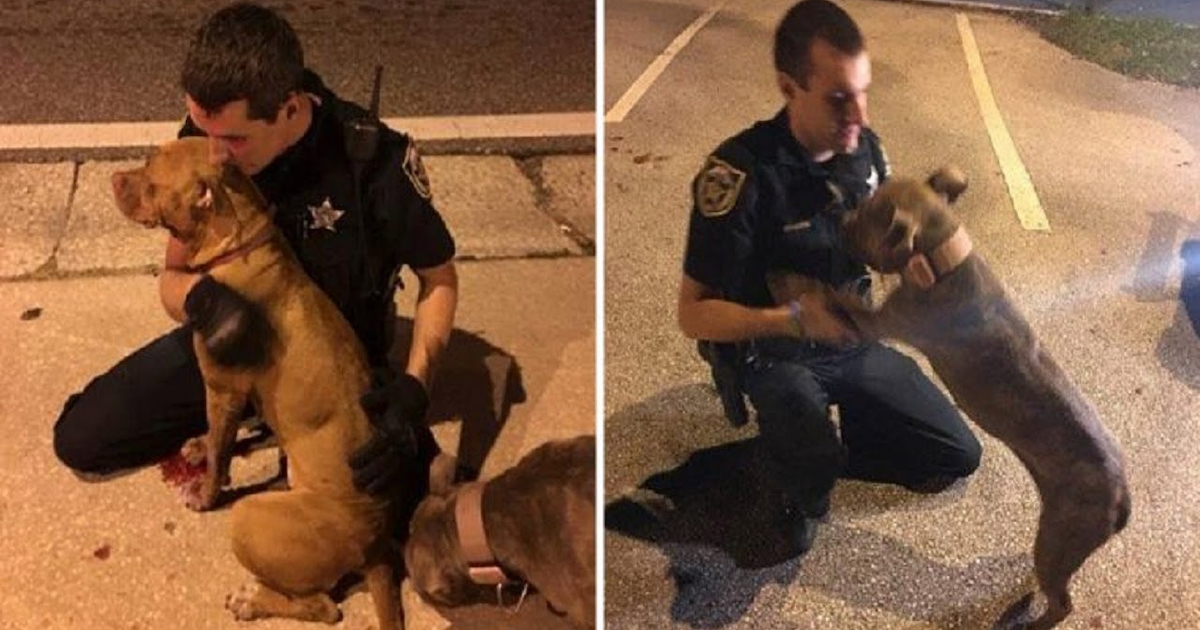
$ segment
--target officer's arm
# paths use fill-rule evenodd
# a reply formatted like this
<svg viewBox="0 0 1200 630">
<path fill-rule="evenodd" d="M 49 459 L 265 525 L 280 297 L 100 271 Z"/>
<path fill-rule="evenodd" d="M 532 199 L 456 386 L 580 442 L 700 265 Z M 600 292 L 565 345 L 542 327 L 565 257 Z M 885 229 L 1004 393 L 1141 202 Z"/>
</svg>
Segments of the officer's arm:
<svg viewBox="0 0 1200 630">
<path fill-rule="evenodd" d="M 796 333 L 788 307 L 752 308 L 720 299 L 716 290 L 701 283 L 684 273 L 680 285 L 677 314 L 678 326 L 688 338 L 724 342 L 738 341 L 766 336 L 782 336 Z"/>
<path fill-rule="evenodd" d="M 419 286 L 414 316 L 413 338 L 406 364 L 406 372 L 420 380 L 427 390 L 431 389 L 437 363 L 450 337 L 457 303 L 458 283 L 457 274 L 453 259 L 436 266 L 415 270 Z"/>
<path fill-rule="evenodd" d="M 200 278 L 202 274 L 192 273 L 186 270 L 187 255 L 186 246 L 180 241 L 173 237 L 168 237 L 163 270 L 159 278 L 160 299 L 164 308 L 169 316 L 176 321 L 182 323 L 185 318 L 183 307 L 185 298 Z"/>
</svg>

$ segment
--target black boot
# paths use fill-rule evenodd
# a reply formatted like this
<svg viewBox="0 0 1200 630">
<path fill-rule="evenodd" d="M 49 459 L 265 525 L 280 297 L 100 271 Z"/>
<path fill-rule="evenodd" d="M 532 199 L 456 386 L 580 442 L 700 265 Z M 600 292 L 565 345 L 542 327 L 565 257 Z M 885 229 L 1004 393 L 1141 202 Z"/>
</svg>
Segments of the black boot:
<svg viewBox="0 0 1200 630">
<path fill-rule="evenodd" d="M 794 503 L 788 502 L 783 505 L 777 517 L 777 525 L 790 551 L 794 551 L 798 555 L 802 555 L 808 552 L 812 545 L 815 538 L 818 521 L 796 507 Z"/>
</svg>

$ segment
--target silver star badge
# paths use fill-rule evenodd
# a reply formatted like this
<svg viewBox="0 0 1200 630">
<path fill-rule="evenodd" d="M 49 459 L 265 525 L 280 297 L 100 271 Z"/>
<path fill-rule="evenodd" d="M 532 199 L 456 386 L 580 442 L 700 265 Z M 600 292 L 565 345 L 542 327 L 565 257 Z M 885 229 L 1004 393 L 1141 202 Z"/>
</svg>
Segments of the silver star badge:
<svg viewBox="0 0 1200 630">
<path fill-rule="evenodd" d="M 310 223 L 308 227 L 309 231 L 320 229 L 326 229 L 332 232 L 336 232 L 335 225 L 338 220 L 342 217 L 344 211 L 334 208 L 331 204 L 329 197 L 326 197 L 320 206 L 307 206 L 311 216 Z"/>
</svg>

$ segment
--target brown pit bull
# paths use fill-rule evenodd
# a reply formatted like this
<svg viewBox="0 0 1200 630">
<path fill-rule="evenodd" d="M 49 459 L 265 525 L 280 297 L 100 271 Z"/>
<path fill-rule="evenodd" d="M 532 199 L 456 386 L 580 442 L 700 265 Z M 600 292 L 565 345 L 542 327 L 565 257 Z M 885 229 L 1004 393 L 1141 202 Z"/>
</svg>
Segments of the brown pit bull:
<svg viewBox="0 0 1200 630">
<path fill-rule="evenodd" d="M 553 610 L 563 613 L 573 626 L 593 629 L 595 609 L 595 436 L 582 436 L 568 440 L 547 442 L 527 454 L 514 467 L 483 484 L 481 512 L 486 541 L 496 563 L 513 581 L 529 585 L 541 592 Z M 458 518 L 467 490 L 462 486 L 449 487 L 450 473 L 455 467 L 441 454 L 431 468 L 430 494 L 421 502 L 410 524 L 410 536 L 405 548 L 405 564 L 417 592 L 435 603 L 450 606 L 486 601 L 496 602 L 495 588 L 475 583 L 463 553 Z"/>
<path fill-rule="evenodd" d="M 245 404 L 252 399 L 287 455 L 290 490 L 266 492 L 241 499 L 231 508 L 232 545 L 239 562 L 257 578 L 258 588 L 246 587 L 228 597 L 226 605 L 239 620 L 276 616 L 335 623 L 341 614 L 327 593 L 347 572 L 363 572 L 383 630 L 397 630 L 403 626 L 389 537 L 389 503 L 356 491 L 347 458 L 372 435 L 372 427 L 359 402 L 370 381 L 364 350 L 350 327 L 324 293 L 310 281 L 268 215 L 265 202 L 251 180 L 236 169 L 209 164 L 206 138 L 189 138 L 168 143 L 153 153 L 144 167 L 114 174 L 113 183 L 118 205 L 127 217 L 149 227 L 165 226 L 188 247 L 188 267 L 204 270 L 263 310 L 273 334 L 265 363 L 255 368 L 227 368 L 215 363 L 198 334 L 193 339 L 206 390 L 208 433 L 186 444 L 184 451 L 201 451 L 208 462 L 205 476 L 189 507 L 200 510 L 211 509 L 228 474 L 230 451 Z"/>
<path fill-rule="evenodd" d="M 1095 550 L 1125 526 L 1131 509 L 1121 450 L 1102 424 L 1094 408 L 1050 356 L 982 258 L 971 250 L 969 239 L 949 206 L 966 187 L 966 177 L 959 170 L 945 167 L 923 182 L 910 179 L 891 179 L 843 221 L 843 234 L 852 254 L 882 274 L 902 274 L 903 282 L 876 311 L 867 310 L 860 299 L 833 295 L 867 337 L 899 339 L 921 350 L 965 414 L 1012 450 L 1031 474 L 1043 502 L 1033 554 L 1036 581 L 1046 598 L 1047 610 L 1026 626 L 1032 630 L 1046 630 L 1058 624 L 1073 610 L 1067 584 L 1074 573 Z M 787 282 L 775 282 L 776 300 L 789 300 Z M 1032 599 L 1029 595 L 1009 610 L 1022 614 Z"/>
</svg>

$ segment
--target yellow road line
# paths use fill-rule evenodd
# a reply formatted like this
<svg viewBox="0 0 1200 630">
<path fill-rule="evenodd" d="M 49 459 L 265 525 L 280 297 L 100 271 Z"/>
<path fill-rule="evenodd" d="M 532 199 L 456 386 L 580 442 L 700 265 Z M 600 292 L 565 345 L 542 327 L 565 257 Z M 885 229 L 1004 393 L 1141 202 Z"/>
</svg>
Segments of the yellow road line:
<svg viewBox="0 0 1200 630">
<path fill-rule="evenodd" d="M 1011 136 L 1007 130 L 989 83 L 968 18 L 964 13 L 957 13 L 956 20 L 972 82 L 986 127 L 1004 176 L 1015 211 L 1022 226 L 1028 230 L 1050 231 L 1049 223 L 1029 175 L 1021 160 Z"/>
<path fill-rule="evenodd" d="M 605 123 L 617 123 L 623 120 L 678 53 L 687 45 L 697 32 L 722 9 L 729 0 L 721 0 L 695 20 L 664 49 L 643 72 L 605 116 Z"/>
</svg>

